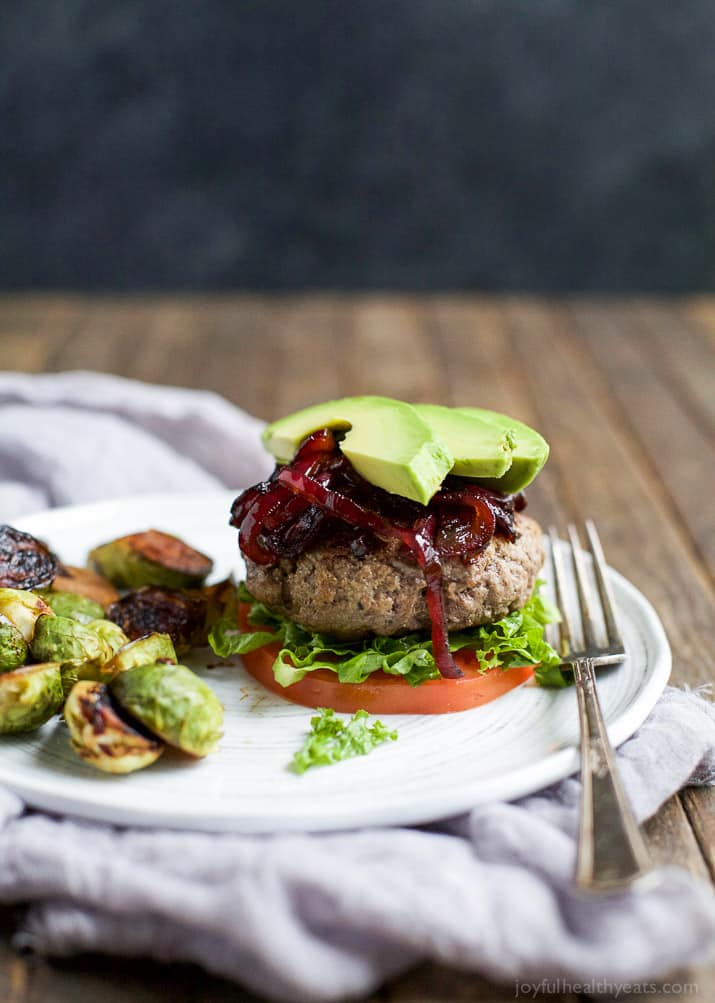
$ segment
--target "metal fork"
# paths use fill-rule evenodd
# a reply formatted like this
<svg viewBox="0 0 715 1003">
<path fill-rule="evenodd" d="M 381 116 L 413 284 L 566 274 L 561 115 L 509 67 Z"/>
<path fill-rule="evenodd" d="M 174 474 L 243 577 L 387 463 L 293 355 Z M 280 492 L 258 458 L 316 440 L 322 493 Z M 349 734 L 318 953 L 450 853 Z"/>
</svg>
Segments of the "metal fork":
<svg viewBox="0 0 715 1003">
<path fill-rule="evenodd" d="M 605 645 L 597 636 L 594 599 L 586 571 L 586 563 L 575 525 L 568 525 L 569 544 L 561 543 L 553 526 L 549 531 L 556 600 L 563 618 L 560 627 L 560 651 L 564 666 L 573 670 L 578 702 L 581 740 L 581 808 L 575 881 L 580 889 L 591 892 L 622 891 L 651 870 L 650 857 L 621 785 L 596 690 L 595 667 L 620 662 L 625 658 L 625 648 L 615 619 L 615 607 L 602 548 L 594 523 L 588 519 L 585 525 L 607 638 Z M 582 626 L 583 646 L 577 646 L 565 601 L 570 580 L 566 572 L 564 549 L 571 555 Z"/>
</svg>

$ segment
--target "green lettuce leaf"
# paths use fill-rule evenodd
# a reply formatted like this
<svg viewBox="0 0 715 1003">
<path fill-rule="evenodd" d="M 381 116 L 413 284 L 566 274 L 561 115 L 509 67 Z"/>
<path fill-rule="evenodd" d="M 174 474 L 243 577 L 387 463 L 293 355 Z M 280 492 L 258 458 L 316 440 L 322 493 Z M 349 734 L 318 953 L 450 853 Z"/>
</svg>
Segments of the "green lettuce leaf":
<svg viewBox="0 0 715 1003">
<path fill-rule="evenodd" d="M 380 744 L 397 739 L 397 731 L 388 729 L 379 719 L 369 726 L 367 710 L 359 710 L 348 720 L 339 719 L 331 708 L 318 708 L 318 714 L 311 718 L 311 729 L 301 749 L 296 752 L 293 758 L 292 767 L 296 773 L 302 774 L 308 769 L 315 766 L 328 765 L 353 757 L 367 754 Z"/>
<path fill-rule="evenodd" d="M 209 636 L 211 647 L 219 656 L 247 653 L 268 644 L 279 643 L 281 648 L 273 666 L 275 678 L 284 688 L 298 681 L 309 672 L 322 668 L 336 672 L 340 682 L 361 683 L 376 670 L 403 677 L 410 685 L 418 685 L 425 680 L 441 678 L 432 653 L 432 641 L 424 631 L 397 637 L 372 637 L 364 640 L 346 641 L 308 630 L 257 602 L 242 583 L 238 586 L 238 598 L 251 606 L 248 618 L 255 631 L 241 632 L 236 619 L 224 618 L 216 623 Z M 557 608 L 540 592 L 541 582 L 537 582 L 535 591 L 524 607 L 492 623 L 450 633 L 450 650 L 472 649 L 483 671 L 495 667 L 507 668 L 535 664 L 535 681 L 541 686 L 560 687 L 569 683 L 559 667 L 560 657 L 544 638 L 544 625 L 561 620 Z"/>
</svg>

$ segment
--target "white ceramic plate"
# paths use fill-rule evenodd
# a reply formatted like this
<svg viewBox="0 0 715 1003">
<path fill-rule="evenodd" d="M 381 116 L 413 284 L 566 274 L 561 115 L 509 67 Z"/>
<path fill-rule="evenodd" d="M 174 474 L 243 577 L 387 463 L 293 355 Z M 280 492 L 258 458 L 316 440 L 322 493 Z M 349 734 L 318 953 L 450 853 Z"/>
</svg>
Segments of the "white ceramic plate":
<svg viewBox="0 0 715 1003">
<path fill-rule="evenodd" d="M 249 677 L 237 660 L 219 667 L 211 652 L 203 649 L 187 662 L 209 681 L 226 707 L 225 735 L 217 753 L 198 763 L 169 752 L 152 767 L 128 776 L 107 776 L 82 763 L 69 748 L 66 726 L 56 718 L 34 734 L 0 738 L 0 782 L 19 793 L 30 805 L 117 824 L 244 832 L 341 829 L 358 826 L 419 823 L 455 815 L 480 802 L 524 796 L 577 770 L 577 713 L 574 689 L 553 691 L 525 684 L 484 707 L 449 715 L 388 717 L 400 736 L 369 755 L 297 776 L 287 766 L 308 730 L 311 711 L 272 695 Z M 68 564 L 83 564 L 90 547 L 122 534 L 153 527 L 175 533 L 216 559 L 215 579 L 241 572 L 235 531 L 226 524 L 233 491 L 207 495 L 138 497 L 50 511 L 20 520 L 17 526 L 44 538 Z M 671 661 L 669 647 L 660 621 L 645 597 L 614 571 L 611 576 L 629 656 L 622 666 L 601 671 L 599 690 L 612 741 L 618 745 L 638 729 L 667 683 Z"/>
</svg>

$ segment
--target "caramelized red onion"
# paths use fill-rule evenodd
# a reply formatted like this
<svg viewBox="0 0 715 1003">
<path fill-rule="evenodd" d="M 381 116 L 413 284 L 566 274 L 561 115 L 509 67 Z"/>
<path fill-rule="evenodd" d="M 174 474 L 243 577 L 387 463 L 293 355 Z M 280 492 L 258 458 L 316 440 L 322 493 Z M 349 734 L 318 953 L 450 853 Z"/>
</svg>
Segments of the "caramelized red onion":
<svg viewBox="0 0 715 1003">
<path fill-rule="evenodd" d="M 240 550 L 256 564 L 275 565 L 282 557 L 295 557 L 334 534 L 338 527 L 349 527 L 357 553 L 373 540 L 399 540 L 423 571 L 427 588 L 426 596 L 432 627 L 433 654 L 441 675 L 452 678 L 463 675 L 449 652 L 441 569 L 442 558 L 476 559 L 496 533 L 513 541 L 516 537 L 514 513 L 525 507 L 524 495 L 504 495 L 482 488 L 465 478 L 449 477 L 427 506 L 391 494 L 366 482 L 341 453 L 333 433 L 325 428 L 307 438 L 290 464 L 276 468 L 271 478 L 247 490 L 234 501 L 230 523 L 239 529 Z"/>
</svg>

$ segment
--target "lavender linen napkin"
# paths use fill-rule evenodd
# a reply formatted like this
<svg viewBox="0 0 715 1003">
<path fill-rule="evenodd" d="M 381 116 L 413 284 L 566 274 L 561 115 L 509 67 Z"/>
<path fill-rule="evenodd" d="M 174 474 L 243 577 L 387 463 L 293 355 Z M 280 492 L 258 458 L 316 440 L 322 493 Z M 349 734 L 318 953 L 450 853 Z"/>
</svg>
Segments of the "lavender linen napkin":
<svg viewBox="0 0 715 1003">
<path fill-rule="evenodd" d="M 487 804 L 460 818 L 429 829 L 381 829 L 338 834 L 249 837 L 122 829 L 25 812 L 19 798 L 0 788 L 0 902 L 31 902 L 17 943 L 47 954 L 66 955 L 85 950 L 193 961 L 278 1000 L 335 1000 L 358 996 L 420 959 L 431 958 L 511 983 L 550 980 L 637 982 L 707 958 L 715 943 L 715 899 L 710 889 L 682 870 L 669 867 L 661 884 L 646 893 L 589 901 L 572 890 L 579 784 L 573 777 L 518 802 Z M 92 373 L 34 377 L 0 373 L 0 519 L 10 519 L 34 508 L 136 491 L 194 490 L 253 481 L 270 467 L 257 444 L 258 422 L 213 395 L 144 385 Z M 715 784 L 715 708 L 701 694 L 669 688 L 638 733 L 621 747 L 617 756 L 627 790 L 640 820 L 650 817 L 673 792 L 687 784 Z M 83 449 L 56 447 L 77 440 Z"/>
</svg>

